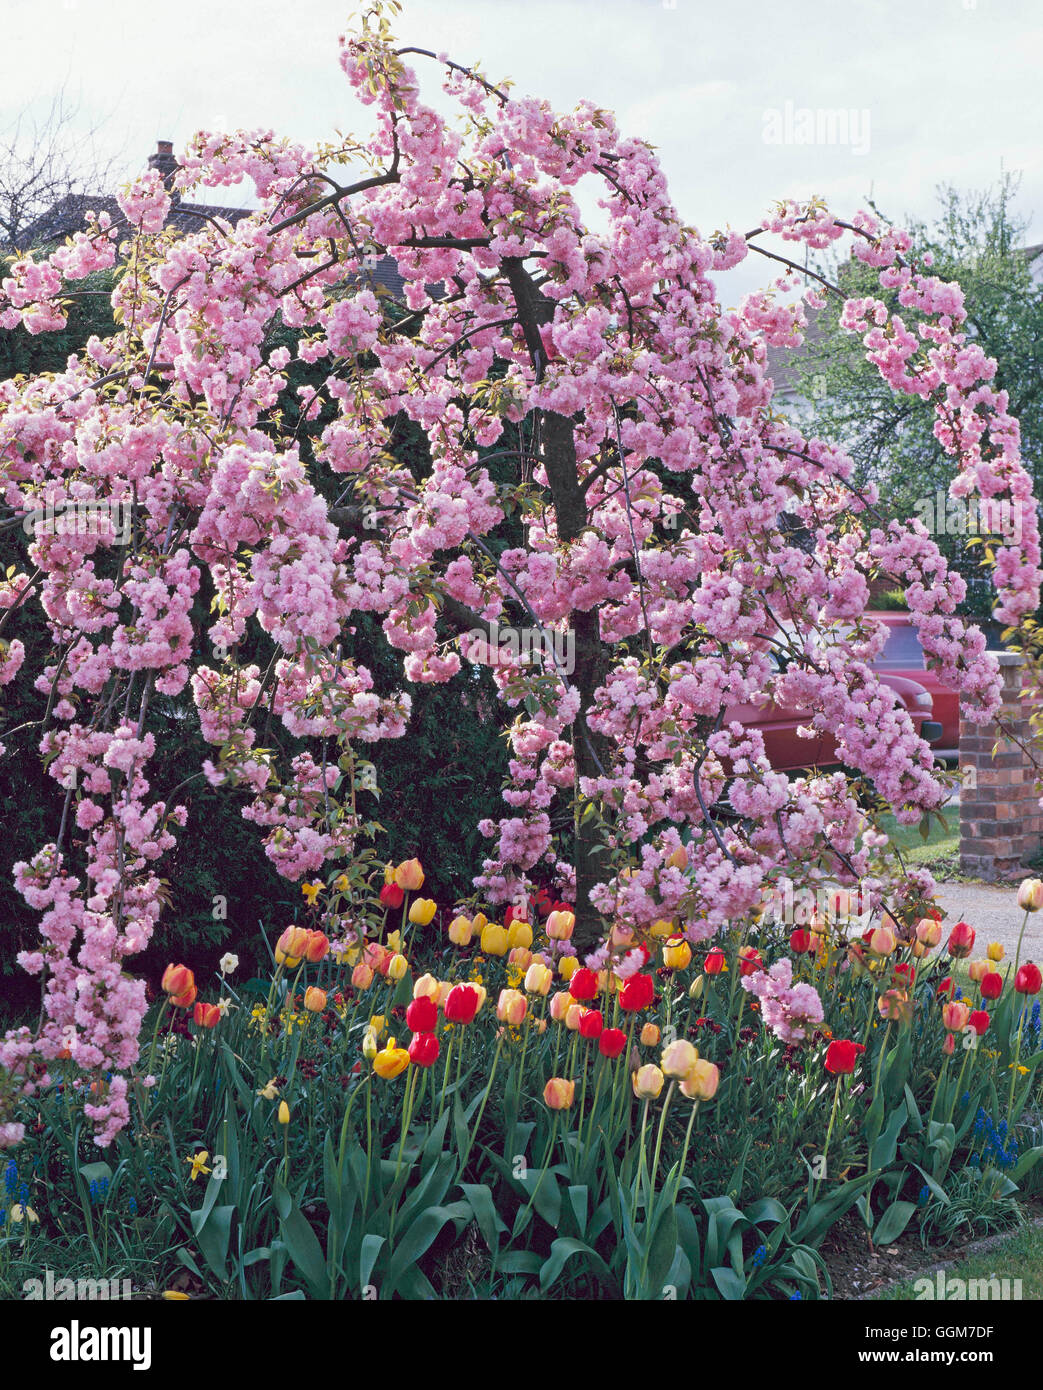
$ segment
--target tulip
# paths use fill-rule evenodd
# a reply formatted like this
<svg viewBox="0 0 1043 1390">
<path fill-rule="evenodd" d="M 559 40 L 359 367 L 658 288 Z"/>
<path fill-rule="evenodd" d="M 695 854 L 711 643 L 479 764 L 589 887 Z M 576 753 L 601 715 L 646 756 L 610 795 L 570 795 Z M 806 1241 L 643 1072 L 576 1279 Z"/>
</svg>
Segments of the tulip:
<svg viewBox="0 0 1043 1390">
<path fill-rule="evenodd" d="M 383 1079 L 393 1079 L 402 1073 L 409 1065 L 410 1057 L 408 1050 L 398 1047 L 395 1038 L 391 1038 L 385 1048 L 376 1054 L 373 1060 L 374 1071 Z"/>
<path fill-rule="evenodd" d="M 665 919 L 659 919 L 653 922 L 649 930 L 651 935 L 658 939 L 671 937 L 675 934 L 675 930 L 673 922 Z"/>
<path fill-rule="evenodd" d="M 374 971 L 379 972 L 382 976 L 386 976 L 388 971 L 393 952 L 389 951 L 381 942 L 368 942 L 363 949 L 363 959 Z"/>
<path fill-rule="evenodd" d="M 171 964 L 166 967 L 161 980 L 161 988 L 169 995 L 182 995 L 188 992 L 194 985 L 194 977 L 193 972 L 183 965 L 175 965 Z"/>
<path fill-rule="evenodd" d="M 553 1110 L 571 1109 L 574 1099 L 575 1085 L 574 1081 L 556 1077 L 550 1079 L 545 1086 L 543 1098 L 546 1105 Z"/>
<path fill-rule="evenodd" d="M 945 977 L 940 983 L 937 988 L 938 997 L 947 996 L 951 998 L 954 992 L 954 983 L 952 977 Z"/>
<path fill-rule="evenodd" d="M 973 1028 L 978 1036 L 982 1036 L 987 1030 L 989 1026 L 990 1020 L 989 1014 L 984 1010 L 977 1010 L 971 1012 L 968 1016 L 968 1025 Z"/>
<path fill-rule="evenodd" d="M 904 990 L 890 989 L 881 994 L 877 1001 L 878 1011 L 882 1017 L 890 1021 L 906 1022 L 911 1018 L 913 1007 L 908 995 Z"/>
<path fill-rule="evenodd" d="M 712 948 L 708 953 L 704 962 L 704 971 L 706 974 L 715 975 L 722 972 L 725 968 L 726 964 L 726 958 L 724 952 L 719 948 Z"/>
<path fill-rule="evenodd" d="M 705 980 L 704 975 L 700 974 L 694 979 L 689 987 L 688 994 L 689 998 L 693 1000 L 698 1000 L 702 995 L 704 990 Z"/>
<path fill-rule="evenodd" d="M 404 899 L 404 892 L 396 883 L 392 882 L 381 889 L 379 899 L 384 906 L 393 910 L 401 909 Z"/>
<path fill-rule="evenodd" d="M 648 1007 L 654 1001 L 654 983 L 651 975 L 637 974 L 628 979 L 623 986 L 619 995 L 619 1006 L 625 1011 L 632 1012 Z"/>
<path fill-rule="evenodd" d="M 941 925 L 937 920 L 930 918 L 921 918 L 916 927 L 916 937 L 918 941 L 928 948 L 932 948 L 938 945 L 941 939 Z"/>
<path fill-rule="evenodd" d="M 313 1013 L 320 1013 L 325 1009 L 327 1002 L 327 993 L 320 988 L 312 986 L 305 991 L 304 1006 L 307 1011 Z"/>
<path fill-rule="evenodd" d="M 598 1038 L 599 1052 L 607 1058 L 614 1059 L 619 1057 L 626 1045 L 626 1035 L 623 1030 L 616 1028 L 605 1028 Z"/>
<path fill-rule="evenodd" d="M 561 978 L 566 982 L 570 982 L 574 974 L 579 968 L 579 960 L 577 956 L 570 955 L 566 955 L 561 957 L 558 963 L 558 972 Z"/>
<path fill-rule="evenodd" d="M 170 1002 L 172 1006 L 186 1010 L 192 1007 L 196 1000 L 198 989 L 193 983 L 192 987 L 182 994 L 175 996 L 170 996 Z"/>
<path fill-rule="evenodd" d="M 893 953 L 897 946 L 897 938 L 894 932 L 889 928 L 881 926 L 872 931 L 869 941 L 870 948 L 876 955 L 887 956 Z"/>
<path fill-rule="evenodd" d="M 448 928 L 448 935 L 451 943 L 464 948 L 470 944 L 473 932 L 471 920 L 461 915 L 453 919 Z"/>
<path fill-rule="evenodd" d="M 586 1002 L 595 998 L 598 992 L 598 980 L 596 972 L 584 967 L 579 967 L 574 970 L 569 980 L 569 989 L 574 998 L 581 1002 Z"/>
<path fill-rule="evenodd" d="M 472 929 L 480 934 L 480 933 L 487 923 L 488 919 L 484 913 L 478 912 L 472 920 Z"/>
<path fill-rule="evenodd" d="M 666 1046 L 661 1059 L 661 1068 L 665 1075 L 679 1077 L 685 1076 L 691 1071 L 698 1059 L 698 1054 L 694 1046 L 685 1039 L 678 1039 Z"/>
<path fill-rule="evenodd" d="M 567 991 L 560 991 L 551 998 L 549 1009 L 551 1019 L 557 1022 L 563 1022 L 569 1008 L 576 1002 L 571 994 Z"/>
<path fill-rule="evenodd" d="M 989 961 L 986 959 L 979 959 L 970 962 L 967 969 L 968 976 L 972 982 L 979 984 L 986 974 L 990 973 L 989 968 Z"/>
<path fill-rule="evenodd" d="M 690 964 L 692 957 L 691 947 L 683 937 L 674 937 L 669 939 L 663 949 L 663 962 L 666 967 L 673 970 L 685 969 Z"/>
<path fill-rule="evenodd" d="M 523 903 L 520 905 L 509 905 L 504 912 L 504 926 L 509 929 L 515 922 L 522 921 L 527 921 L 527 905 Z"/>
<path fill-rule="evenodd" d="M 435 915 L 437 908 L 436 902 L 431 899 L 415 898 L 411 904 L 408 913 L 408 920 L 412 923 L 422 927 L 429 924 Z"/>
<path fill-rule="evenodd" d="M 277 1113 L 277 1120 L 280 1125 L 288 1125 L 290 1121 L 290 1111 L 287 1102 L 284 1100 L 280 1102 Z"/>
<path fill-rule="evenodd" d="M 955 1048 L 955 1034 L 950 1032 L 946 1034 L 943 1044 L 943 1054 L 947 1056 L 953 1055 Z"/>
<path fill-rule="evenodd" d="M 440 987 L 439 982 L 429 973 L 420 977 L 414 982 L 413 991 L 414 1000 L 426 997 L 437 1002 Z"/>
<path fill-rule="evenodd" d="M 533 931 L 531 926 L 525 919 L 516 919 L 506 927 L 507 945 L 509 949 L 520 948 L 527 949 L 531 947 L 533 942 Z"/>
<path fill-rule="evenodd" d="M 522 971 L 526 971 L 531 963 L 533 958 L 532 952 L 528 948 L 520 947 L 513 947 L 509 953 L 508 958 L 508 962 Z"/>
<path fill-rule="evenodd" d="M 612 927 L 609 939 L 610 945 L 614 947 L 627 947 L 632 943 L 634 936 L 633 927 L 628 924 L 618 923 Z"/>
<path fill-rule="evenodd" d="M 979 984 L 979 988 L 983 999 L 994 1000 L 1000 997 L 1003 989 L 1003 979 L 1001 975 L 995 972 L 991 972 L 983 976 Z"/>
<path fill-rule="evenodd" d="M 660 1040 L 660 1029 L 656 1024 L 648 1022 L 643 1025 L 639 1038 L 641 1045 L 650 1047 L 657 1046 Z"/>
<path fill-rule="evenodd" d="M 445 1001 L 444 1012 L 447 1021 L 460 1024 L 468 1024 L 474 1019 L 480 1004 L 478 989 L 472 985 L 457 985 L 450 989 Z"/>
<path fill-rule="evenodd" d="M 659 1067 L 652 1064 L 644 1064 L 634 1074 L 632 1080 L 634 1095 L 639 1099 L 656 1099 L 662 1091 L 665 1077 Z"/>
<path fill-rule="evenodd" d="M 303 928 L 291 926 L 286 928 L 277 941 L 274 954 L 277 965 L 285 965 L 290 969 L 295 969 L 304 956 L 308 946 L 309 932 Z"/>
<path fill-rule="evenodd" d="M 319 930 L 309 930 L 307 934 L 308 938 L 303 957 L 310 963 L 318 963 L 328 954 L 330 947 L 330 943 L 326 934 Z"/>
<path fill-rule="evenodd" d="M 566 1028 L 570 1031 L 574 1032 L 578 1031 L 582 1015 L 587 1012 L 586 1007 L 578 1003 L 573 1003 L 565 1011 L 564 1021 Z"/>
<path fill-rule="evenodd" d="M 947 944 L 947 951 L 950 956 L 957 959 L 961 959 L 969 956 L 973 948 L 975 937 L 975 930 L 968 923 L 960 921 L 956 923 L 951 932 Z"/>
<path fill-rule="evenodd" d="M 353 988 L 361 990 L 368 990 L 372 985 L 375 973 L 372 967 L 361 960 L 353 969 L 351 980 Z"/>
<path fill-rule="evenodd" d="M 852 1041 L 835 1039 L 828 1045 L 825 1057 L 825 1069 L 832 1074 L 839 1075 L 852 1074 L 855 1068 L 858 1054 L 865 1051 L 865 1047 Z"/>
<path fill-rule="evenodd" d="M 567 940 L 571 938 L 575 923 L 575 918 L 573 912 L 557 910 L 550 913 L 546 920 L 545 927 L 546 935 L 553 940 Z"/>
<path fill-rule="evenodd" d="M 497 1005 L 497 1016 L 499 1020 L 513 1027 L 519 1026 L 524 1020 L 528 1007 L 525 995 L 516 989 L 503 989 L 500 994 Z"/>
<path fill-rule="evenodd" d="M 545 997 L 549 992 L 553 979 L 553 972 L 542 962 L 534 960 L 529 966 L 524 979 L 524 989 L 529 993 L 535 993 Z"/>
<path fill-rule="evenodd" d="M 666 861 L 668 866 L 683 871 L 688 867 L 688 856 L 687 849 L 682 845 L 672 852 Z"/>
<path fill-rule="evenodd" d="M 193 1016 L 194 1021 L 198 1026 L 209 1029 L 215 1026 L 221 1017 L 218 1005 L 199 1002 L 195 1004 Z"/>
<path fill-rule="evenodd" d="M 401 889 L 411 892 L 417 892 L 424 884 L 424 874 L 419 860 L 414 858 L 399 864 L 395 870 L 394 879 L 396 885 Z"/>
<path fill-rule="evenodd" d="M 495 923 L 489 923 L 482 929 L 480 941 L 482 951 L 488 955 L 497 956 L 502 956 L 506 954 L 508 949 L 508 932 L 504 927 Z"/>
<path fill-rule="evenodd" d="M 408 1050 L 408 1057 L 416 1065 L 422 1067 L 430 1067 L 437 1059 L 440 1052 L 440 1045 L 439 1040 L 433 1032 L 423 1032 L 414 1036 L 410 1043 Z"/>
<path fill-rule="evenodd" d="M 1020 885 L 1017 896 L 1018 907 L 1025 911 L 1035 912 L 1043 908 L 1043 881 L 1038 878 L 1025 879 Z"/>
<path fill-rule="evenodd" d="M 390 958 L 388 963 L 387 974 L 388 978 L 397 981 L 403 979 L 407 975 L 409 968 L 408 960 L 402 953 L 395 953 Z"/>
<path fill-rule="evenodd" d="M 817 949 L 813 934 L 809 931 L 804 929 L 797 929 L 792 932 L 789 939 L 790 948 L 797 954 L 808 953 Z"/>
<path fill-rule="evenodd" d="M 997 963 L 1003 960 L 1005 955 L 1005 948 L 1000 942 L 993 942 L 988 945 L 987 952 L 987 956 L 990 961 Z"/>
<path fill-rule="evenodd" d="M 370 1062 L 375 1058 L 379 1049 L 379 1043 L 377 1035 L 370 1027 L 365 1032 L 363 1037 L 362 1048 L 363 1057 Z"/>
<path fill-rule="evenodd" d="M 437 982 L 436 992 L 433 997 L 439 1008 L 444 1010 L 445 1003 L 448 996 L 454 986 L 451 981 Z"/>
<path fill-rule="evenodd" d="M 681 1081 L 680 1089 L 686 1097 L 697 1100 L 711 1100 L 716 1093 L 720 1078 L 719 1068 L 714 1064 L 704 1059 L 697 1059 L 690 1070 Z"/>
<path fill-rule="evenodd" d="M 763 969 L 763 962 L 759 951 L 751 947 L 743 947 L 739 953 L 739 967 L 741 976 L 747 977 Z"/>
<path fill-rule="evenodd" d="M 1014 988 L 1019 994 L 1034 995 L 1038 993 L 1043 985 L 1043 976 L 1038 966 L 1030 961 L 1020 967 L 1015 977 Z"/>
<path fill-rule="evenodd" d="M 594 1040 L 600 1038 L 604 1030 L 603 1015 L 598 1009 L 583 1008 L 579 1020 L 579 1033 L 585 1040 Z"/>
<path fill-rule="evenodd" d="M 952 1001 L 942 1006 L 942 1019 L 944 1027 L 951 1032 L 962 1032 L 967 1023 L 970 1011 L 967 1005 L 959 1001 Z"/>
<path fill-rule="evenodd" d="M 410 1003 L 407 1007 L 405 1013 L 406 1026 L 414 1033 L 424 1033 L 436 1031 L 438 1019 L 438 1011 L 436 1005 L 429 997 L 421 996 Z"/>
</svg>

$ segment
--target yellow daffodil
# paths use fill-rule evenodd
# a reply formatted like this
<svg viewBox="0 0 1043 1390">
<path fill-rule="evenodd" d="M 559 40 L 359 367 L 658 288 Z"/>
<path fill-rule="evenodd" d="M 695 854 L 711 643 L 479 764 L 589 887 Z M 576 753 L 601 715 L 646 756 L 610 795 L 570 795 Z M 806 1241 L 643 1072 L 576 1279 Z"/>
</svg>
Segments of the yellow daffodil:
<svg viewBox="0 0 1043 1390">
<path fill-rule="evenodd" d="M 40 1220 L 33 1209 L 27 1205 L 19 1204 L 15 1204 L 10 1211 L 10 1220 L 15 1223 L 20 1223 L 24 1221 L 28 1224 L 36 1223 Z"/>
<path fill-rule="evenodd" d="M 266 1086 L 259 1090 L 256 1094 L 269 1101 L 274 1101 L 278 1096 L 278 1092 L 273 1079 L 268 1082 Z"/>
<path fill-rule="evenodd" d="M 314 905 L 317 897 L 322 890 L 324 885 L 320 882 L 309 883 L 302 885 L 302 894 L 310 905 Z"/>
</svg>

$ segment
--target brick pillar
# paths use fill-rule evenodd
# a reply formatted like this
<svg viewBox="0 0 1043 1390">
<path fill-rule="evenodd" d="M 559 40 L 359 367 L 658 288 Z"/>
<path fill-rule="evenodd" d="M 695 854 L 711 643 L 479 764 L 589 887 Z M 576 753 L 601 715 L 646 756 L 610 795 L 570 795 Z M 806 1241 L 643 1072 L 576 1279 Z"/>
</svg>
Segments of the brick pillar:
<svg viewBox="0 0 1043 1390">
<path fill-rule="evenodd" d="M 1039 804 L 1040 794 L 1032 761 L 1015 740 L 1028 743 L 1030 736 L 1026 705 L 1021 697 L 1023 660 L 1012 652 L 997 652 L 1003 684 L 1003 701 L 999 716 L 1015 737 L 1002 736 L 998 723 L 978 724 L 964 718 L 961 707 L 959 753 L 962 782 L 960 797 L 960 861 L 962 870 L 990 881 L 1021 875 L 1023 860 L 1036 854 L 1043 845 L 1043 816 Z"/>
</svg>

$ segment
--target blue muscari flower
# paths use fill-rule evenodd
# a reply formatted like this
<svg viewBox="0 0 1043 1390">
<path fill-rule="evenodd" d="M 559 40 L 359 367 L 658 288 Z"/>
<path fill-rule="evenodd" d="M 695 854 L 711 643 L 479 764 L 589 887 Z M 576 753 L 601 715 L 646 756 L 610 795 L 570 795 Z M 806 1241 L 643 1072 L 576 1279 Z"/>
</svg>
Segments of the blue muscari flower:
<svg viewBox="0 0 1043 1390">
<path fill-rule="evenodd" d="M 791 1294 L 788 1301 L 795 1301 L 802 1300 L 802 1293 L 798 1290 Z"/>
<path fill-rule="evenodd" d="M 7 1213 L 6 1208 L 0 1208 L 0 1228 L 4 1225 L 6 1221 Z"/>
<path fill-rule="evenodd" d="M 5 1189 L 8 1195 L 13 1195 L 17 1186 L 17 1164 L 15 1160 L 11 1159 L 6 1166 L 5 1173 Z"/>
<path fill-rule="evenodd" d="M 135 1197 L 131 1196 L 128 1203 L 128 1209 L 131 1216 L 136 1216 L 138 1213 L 138 1204 Z"/>
<path fill-rule="evenodd" d="M 96 1203 L 98 1192 L 98 1184 L 96 1180 L 91 1180 L 89 1187 L 89 1198 L 92 1205 Z"/>
<path fill-rule="evenodd" d="M 970 1100 L 970 1092 L 964 1092 L 960 1099 L 961 1106 L 965 1106 L 969 1104 Z"/>
<path fill-rule="evenodd" d="M 767 1251 L 765 1246 L 761 1244 L 753 1251 L 752 1261 L 754 1268 L 759 1268 L 764 1262 L 767 1255 Z"/>
<path fill-rule="evenodd" d="M 918 1195 L 918 1205 L 923 1206 L 927 1204 L 930 1199 L 930 1189 L 926 1184 L 922 1186 Z"/>
<path fill-rule="evenodd" d="M 21 1182 L 18 1188 L 18 1195 L 19 1203 L 24 1205 L 28 1202 L 29 1194 L 29 1187 L 27 1183 Z"/>
</svg>

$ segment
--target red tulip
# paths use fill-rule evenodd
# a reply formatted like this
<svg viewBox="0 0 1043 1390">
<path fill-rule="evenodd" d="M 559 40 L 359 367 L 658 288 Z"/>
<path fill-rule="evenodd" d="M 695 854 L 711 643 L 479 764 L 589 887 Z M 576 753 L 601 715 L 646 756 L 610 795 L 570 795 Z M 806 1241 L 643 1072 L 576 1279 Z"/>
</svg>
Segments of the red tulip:
<svg viewBox="0 0 1043 1390">
<path fill-rule="evenodd" d="M 215 1004 L 196 1002 L 193 1017 L 194 1021 L 198 1026 L 209 1029 L 216 1025 L 220 1017 L 220 1008 Z"/>
<path fill-rule="evenodd" d="M 602 1034 L 604 1027 L 603 1017 L 601 1011 L 590 1009 L 585 1009 L 580 1016 L 579 1027 L 578 1031 L 583 1038 L 590 1040 L 598 1039 Z"/>
<path fill-rule="evenodd" d="M 193 988 L 194 984 L 193 972 L 183 965 L 175 965 L 171 964 L 166 967 L 161 980 L 161 987 L 168 995 L 175 996 L 183 995 Z"/>
<path fill-rule="evenodd" d="M 444 1011 L 446 1020 L 453 1023 L 468 1024 L 474 1019 L 479 1005 L 479 994 L 471 985 L 457 985 L 450 991 L 445 1000 Z"/>
<path fill-rule="evenodd" d="M 194 984 L 185 993 L 175 996 L 170 996 L 170 1000 L 171 1006 L 188 1010 L 195 1003 L 198 991 Z"/>
<path fill-rule="evenodd" d="M 974 928 L 968 923 L 961 921 L 956 923 L 949 936 L 946 949 L 950 956 L 958 959 L 967 957 L 972 951 L 976 934 Z"/>
<path fill-rule="evenodd" d="M 985 974 L 980 982 L 979 987 L 982 998 L 988 1000 L 994 1000 L 1000 997 L 1003 989 L 1003 979 L 1001 975 L 995 972 L 990 972 Z"/>
<path fill-rule="evenodd" d="M 1043 976 L 1039 967 L 1030 961 L 1020 967 L 1016 975 L 1014 985 L 1016 991 L 1021 994 L 1034 995 L 1038 993 L 1043 985 Z"/>
<path fill-rule="evenodd" d="M 805 929 L 796 929 L 790 936 L 789 943 L 792 950 L 798 954 L 808 953 L 816 948 L 812 933 Z"/>
<path fill-rule="evenodd" d="M 404 890 L 395 883 L 386 884 L 381 890 L 379 896 L 380 901 L 383 905 L 392 909 L 397 909 L 401 907 L 404 899 Z"/>
<path fill-rule="evenodd" d="M 988 1013 L 983 1010 L 977 1010 L 970 1013 L 967 1021 L 968 1025 L 974 1029 L 978 1036 L 982 1036 L 987 1031 L 990 1021 Z"/>
<path fill-rule="evenodd" d="M 307 945 L 303 956 L 311 963 L 318 963 L 325 957 L 330 948 L 330 943 L 326 934 L 318 930 L 309 930 Z"/>
<path fill-rule="evenodd" d="M 759 951 L 751 947 L 744 947 L 739 954 L 739 965 L 740 975 L 745 977 L 763 969 L 763 961 Z"/>
<path fill-rule="evenodd" d="M 636 1011 L 647 1007 L 654 1001 L 654 983 L 651 975 L 637 974 L 627 980 L 619 994 L 619 1004 L 621 1009 L 630 1012 Z"/>
<path fill-rule="evenodd" d="M 852 1041 L 842 1040 L 834 1040 L 828 1046 L 825 1058 L 825 1069 L 831 1073 L 837 1075 L 850 1074 L 854 1071 L 857 1060 L 857 1055 L 865 1051 L 865 1047 Z"/>
<path fill-rule="evenodd" d="M 726 958 L 724 952 L 719 948 L 712 948 L 707 954 L 704 963 L 704 972 L 708 974 L 714 975 L 721 972 L 725 968 L 726 962 Z"/>
<path fill-rule="evenodd" d="M 415 1035 L 412 1039 L 408 1048 L 409 1059 L 416 1065 L 422 1067 L 430 1067 L 437 1059 L 440 1052 L 440 1045 L 439 1040 L 433 1032 L 422 1032 Z"/>
<path fill-rule="evenodd" d="M 616 1028 L 606 1028 L 598 1037 L 599 1050 L 601 1054 L 611 1059 L 618 1058 L 626 1046 L 626 1035 L 623 1030 Z"/>
<path fill-rule="evenodd" d="M 937 992 L 938 996 L 948 996 L 951 998 L 954 992 L 954 985 L 952 977 L 945 977 L 940 983 L 937 988 Z"/>
<path fill-rule="evenodd" d="M 407 1006 L 405 1017 L 407 1026 L 413 1033 L 433 1033 L 437 1027 L 438 1013 L 437 1007 L 433 1000 L 425 995 L 415 999 Z"/>
<path fill-rule="evenodd" d="M 584 1002 L 595 998 L 598 992 L 598 979 L 596 971 L 582 967 L 574 971 L 568 982 L 568 991 L 577 1002 Z"/>
</svg>

